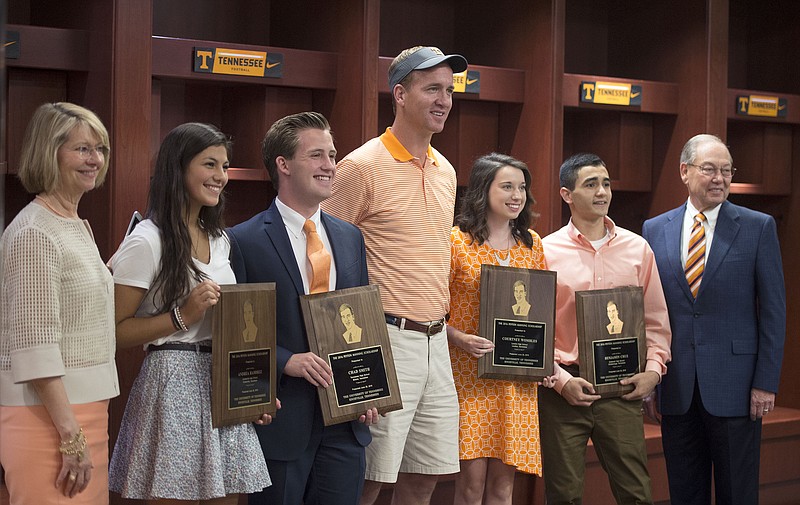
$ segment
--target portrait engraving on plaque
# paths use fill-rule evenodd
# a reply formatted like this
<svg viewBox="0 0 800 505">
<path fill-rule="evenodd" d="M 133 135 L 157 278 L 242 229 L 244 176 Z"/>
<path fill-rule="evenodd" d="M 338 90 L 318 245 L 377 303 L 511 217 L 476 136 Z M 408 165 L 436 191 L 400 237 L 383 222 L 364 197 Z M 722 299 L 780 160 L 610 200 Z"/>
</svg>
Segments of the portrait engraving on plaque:
<svg viewBox="0 0 800 505">
<path fill-rule="evenodd" d="M 344 303 L 339 306 L 339 313 L 341 322 L 344 326 L 345 330 L 341 337 L 348 343 L 361 343 L 362 328 L 355 323 L 355 314 L 352 306 L 346 303 Z"/>
<path fill-rule="evenodd" d="M 243 341 L 249 343 L 255 341 L 258 333 L 258 328 L 255 322 L 253 303 L 250 299 L 245 299 L 242 304 L 242 315 L 244 323 L 244 328 L 242 332 Z"/>
<path fill-rule="evenodd" d="M 513 285 L 513 294 L 516 303 L 512 307 L 512 311 L 514 315 L 524 316 L 528 316 L 531 306 L 528 299 L 527 285 L 521 280 L 516 280 Z"/>
<path fill-rule="evenodd" d="M 606 327 L 607 330 L 610 335 L 617 335 L 622 333 L 624 323 L 619 317 L 619 313 L 617 305 L 614 300 L 607 301 L 606 309 L 607 315 L 610 322 Z"/>
</svg>

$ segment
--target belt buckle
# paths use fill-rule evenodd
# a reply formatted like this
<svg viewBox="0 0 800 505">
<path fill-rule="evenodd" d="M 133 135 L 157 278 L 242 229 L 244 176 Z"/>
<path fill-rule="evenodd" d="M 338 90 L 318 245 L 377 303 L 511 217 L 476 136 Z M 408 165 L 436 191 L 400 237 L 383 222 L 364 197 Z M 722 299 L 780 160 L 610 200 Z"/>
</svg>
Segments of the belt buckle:
<svg viewBox="0 0 800 505">
<path fill-rule="evenodd" d="M 444 321 L 440 320 L 427 326 L 427 336 L 431 336 L 440 333 L 444 327 Z"/>
</svg>

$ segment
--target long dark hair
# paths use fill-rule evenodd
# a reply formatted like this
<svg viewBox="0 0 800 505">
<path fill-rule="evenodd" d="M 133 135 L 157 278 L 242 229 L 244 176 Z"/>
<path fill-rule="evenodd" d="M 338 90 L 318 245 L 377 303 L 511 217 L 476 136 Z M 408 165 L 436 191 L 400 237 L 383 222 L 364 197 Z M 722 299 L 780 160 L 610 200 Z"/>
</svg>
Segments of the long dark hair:
<svg viewBox="0 0 800 505">
<path fill-rule="evenodd" d="M 162 313 L 168 311 L 191 289 L 191 279 L 200 283 L 205 276 L 192 262 L 192 240 L 185 220 L 189 205 L 189 199 L 184 182 L 185 173 L 194 157 L 209 147 L 224 146 L 230 159 L 231 155 L 231 141 L 213 125 L 198 123 L 186 123 L 175 128 L 164 138 L 159 151 L 149 194 L 148 215 L 160 229 L 162 248 L 160 268 L 153 284 L 158 296 L 153 298 Z M 223 222 L 224 194 L 220 194 L 219 202 L 215 207 L 202 206 L 199 217 L 199 226 L 213 238 L 222 236 L 225 227 Z"/>
<path fill-rule="evenodd" d="M 468 233 L 479 245 L 484 243 L 488 236 L 487 218 L 488 206 L 488 192 L 497 172 L 506 165 L 521 170 L 524 176 L 526 191 L 526 199 L 521 212 L 515 220 L 511 221 L 512 235 L 516 240 L 531 248 L 533 244 L 533 240 L 528 230 L 533 226 L 533 222 L 538 215 L 531 210 L 535 202 L 530 192 L 531 175 L 527 165 L 521 161 L 508 155 L 493 152 L 478 158 L 473 164 L 468 188 L 461 200 L 460 210 L 455 222 L 462 232 Z"/>
</svg>

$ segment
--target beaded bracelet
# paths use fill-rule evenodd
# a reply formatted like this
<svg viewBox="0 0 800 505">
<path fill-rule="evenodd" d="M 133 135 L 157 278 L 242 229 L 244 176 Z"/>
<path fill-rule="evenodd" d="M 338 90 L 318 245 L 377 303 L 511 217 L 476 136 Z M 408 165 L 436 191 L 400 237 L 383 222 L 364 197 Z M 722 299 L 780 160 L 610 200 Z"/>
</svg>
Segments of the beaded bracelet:
<svg viewBox="0 0 800 505">
<path fill-rule="evenodd" d="M 185 332 L 189 329 L 185 323 L 182 317 L 179 307 L 175 306 L 172 311 L 173 319 L 173 325 L 175 325 L 176 329 Z"/>
<path fill-rule="evenodd" d="M 86 438 L 81 427 L 77 433 L 70 440 L 60 442 L 59 452 L 65 455 L 73 455 L 77 457 L 78 461 L 82 460 L 84 456 L 84 452 L 86 448 L 87 444 Z"/>
<path fill-rule="evenodd" d="M 182 330 L 182 328 L 179 323 L 175 314 L 175 310 L 170 311 L 170 316 L 173 327 L 176 332 Z"/>
</svg>

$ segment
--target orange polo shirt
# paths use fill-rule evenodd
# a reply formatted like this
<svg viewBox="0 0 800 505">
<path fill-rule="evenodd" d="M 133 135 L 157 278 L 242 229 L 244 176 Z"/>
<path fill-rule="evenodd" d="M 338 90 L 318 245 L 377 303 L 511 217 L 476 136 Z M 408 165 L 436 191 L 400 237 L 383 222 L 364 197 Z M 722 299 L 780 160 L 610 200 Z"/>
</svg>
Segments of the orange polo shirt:
<svg viewBox="0 0 800 505">
<path fill-rule="evenodd" d="M 455 170 L 442 154 L 429 146 L 425 165 L 411 155 L 388 128 L 385 133 L 368 141 L 338 162 L 332 197 L 321 204 L 324 211 L 358 226 L 364 235 L 370 283 L 379 285 L 385 313 L 422 322 L 441 319 L 449 309 L 450 230 L 453 224 L 456 184 Z"/>
</svg>

